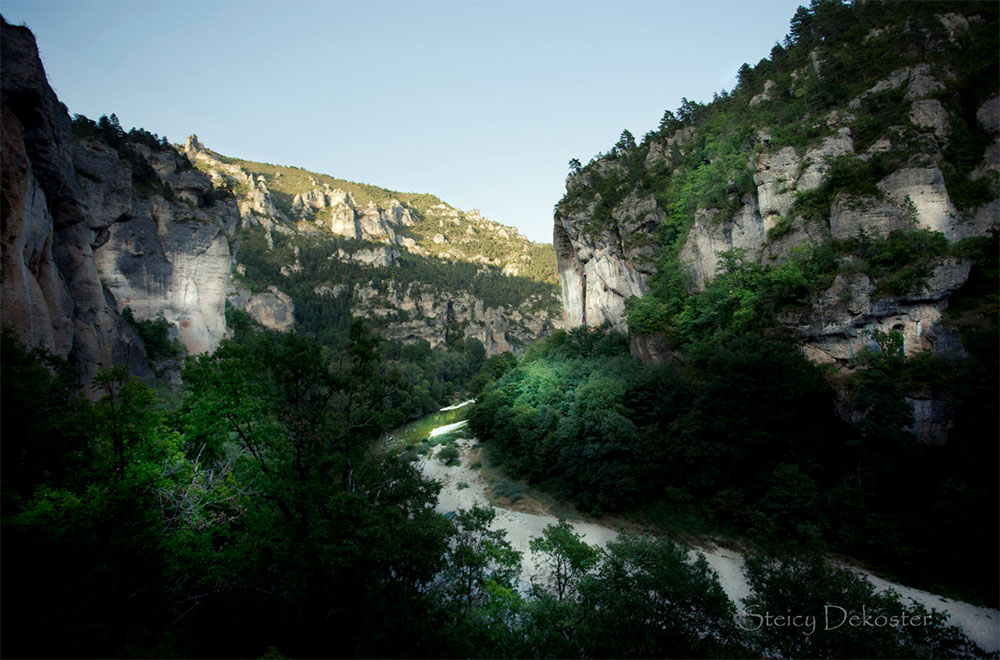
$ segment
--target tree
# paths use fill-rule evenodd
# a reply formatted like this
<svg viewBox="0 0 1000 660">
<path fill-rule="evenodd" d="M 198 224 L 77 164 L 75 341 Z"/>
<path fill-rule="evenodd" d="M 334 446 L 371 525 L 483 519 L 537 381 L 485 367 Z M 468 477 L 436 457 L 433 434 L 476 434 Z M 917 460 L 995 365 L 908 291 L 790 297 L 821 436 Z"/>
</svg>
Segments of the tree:
<svg viewBox="0 0 1000 660">
<path fill-rule="evenodd" d="M 513 549 L 502 530 L 489 529 L 497 514 L 492 507 L 475 507 L 458 511 L 453 520 L 456 530 L 446 559 L 447 563 L 439 587 L 447 600 L 455 604 L 465 616 L 470 616 L 475 608 L 489 599 L 491 588 L 495 586 L 505 589 L 512 589 L 520 568 L 521 553 Z"/>
<path fill-rule="evenodd" d="M 659 129 L 661 133 L 669 133 L 677 130 L 682 127 L 682 123 L 671 110 L 666 110 L 661 119 L 659 125 Z"/>
<path fill-rule="evenodd" d="M 982 657 L 983 652 L 956 628 L 946 624 L 947 615 L 927 610 L 913 602 L 906 606 L 894 591 L 876 592 L 875 587 L 864 577 L 846 569 L 833 567 L 823 558 L 815 556 L 796 559 L 755 555 L 746 558 L 746 574 L 753 591 L 740 612 L 739 627 L 751 633 L 750 647 L 744 655 L 770 657 Z M 766 612 L 795 614 L 815 617 L 816 626 L 780 627 L 764 625 Z M 851 625 L 845 622 L 845 616 L 863 616 L 868 625 Z"/>
<path fill-rule="evenodd" d="M 811 46 L 813 34 L 813 15 L 811 11 L 803 6 L 799 6 L 790 22 L 790 29 L 789 38 L 791 44 L 799 45 L 807 48 Z"/>
<path fill-rule="evenodd" d="M 575 593 L 576 587 L 589 570 L 596 564 L 599 556 L 599 550 L 583 541 L 581 535 L 574 532 L 572 525 L 564 520 L 556 524 L 550 524 L 544 528 L 542 537 L 531 538 L 530 549 L 536 553 L 541 553 L 544 557 L 541 561 L 550 573 L 546 581 L 559 602 Z"/>
<path fill-rule="evenodd" d="M 685 125 L 691 125 L 695 123 L 699 117 L 704 106 L 696 102 L 689 101 L 686 97 L 682 97 L 682 103 L 677 112 L 680 121 Z"/>
<path fill-rule="evenodd" d="M 569 166 L 570 174 L 574 175 L 579 173 L 582 167 L 580 160 L 576 158 L 572 158 L 569 162 Z"/>
<path fill-rule="evenodd" d="M 755 73 L 753 68 L 749 64 L 745 63 L 739 68 L 737 75 L 737 89 L 743 92 L 748 92 L 752 91 L 755 80 Z"/>
<path fill-rule="evenodd" d="M 630 154 L 636 147 L 636 142 L 634 136 L 629 130 L 625 129 L 622 132 L 618 141 L 615 146 L 618 151 L 624 155 Z"/>
<path fill-rule="evenodd" d="M 701 555 L 694 563 L 689 563 L 686 550 L 667 539 L 624 535 L 608 544 L 606 556 L 595 576 L 586 578 L 580 585 L 584 618 L 578 632 L 589 657 L 670 657 L 743 656 L 733 624 L 735 609 L 723 591 L 715 574 Z"/>
<path fill-rule="evenodd" d="M 477 373 L 483 365 L 486 359 L 486 351 L 481 341 L 475 338 L 467 338 L 464 347 L 465 367 L 466 375 L 470 377 Z"/>
<path fill-rule="evenodd" d="M 105 420 L 101 435 L 111 442 L 114 479 L 122 479 L 129 461 L 139 444 L 146 436 L 152 421 L 151 408 L 154 398 L 152 391 L 146 384 L 129 375 L 127 365 L 120 365 L 109 369 L 101 369 L 93 378 L 94 387 L 105 394 L 95 407 L 97 414 Z"/>
</svg>

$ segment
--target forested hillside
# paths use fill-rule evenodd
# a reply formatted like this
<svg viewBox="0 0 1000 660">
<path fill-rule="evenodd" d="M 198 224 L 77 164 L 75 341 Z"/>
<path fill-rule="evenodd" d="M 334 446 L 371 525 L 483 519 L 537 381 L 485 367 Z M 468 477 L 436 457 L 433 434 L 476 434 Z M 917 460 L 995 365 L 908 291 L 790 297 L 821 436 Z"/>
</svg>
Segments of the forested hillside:
<svg viewBox="0 0 1000 660">
<path fill-rule="evenodd" d="M 738 613 L 704 559 L 689 563 L 687 550 L 664 537 L 623 535 L 603 549 L 585 544 L 566 523 L 551 525 L 531 543 L 550 571 L 528 584 L 520 579 L 520 555 L 492 525 L 496 509 L 474 508 L 443 517 L 433 509 L 439 485 L 421 478 L 405 453 L 385 442 L 383 433 L 401 423 L 399 400 L 411 375 L 387 364 L 378 339 L 358 321 L 340 342 L 326 347 L 298 333 L 239 329 L 214 352 L 187 363 L 183 397 L 159 395 L 120 367 L 100 372 L 93 383 L 105 394 L 96 404 L 74 394 L 76 378 L 68 364 L 42 351 L 26 352 L 5 331 L 1 367 L 5 411 L 3 418 L 3 653 L 13 657 L 580 657 L 584 656 L 683 657 L 979 657 L 983 652 L 937 614 L 875 589 L 863 578 L 814 556 L 804 560 L 761 552 L 748 561 L 751 613 L 801 608 L 817 617 L 827 602 L 895 622 L 887 627 L 853 628 L 818 635 L 782 634 Z M 623 360 L 621 338 L 586 331 L 552 340 L 537 359 L 597 357 L 608 367 Z M 576 399 L 613 423 L 621 423 L 597 382 L 577 388 Z M 510 361 L 499 355 L 485 362 L 478 383 L 511 379 L 527 365 L 503 375 Z M 785 530 L 802 511 L 805 493 L 786 505 L 777 531 Z M 593 455 L 591 467 L 618 469 L 608 456 Z M 584 485 L 588 474 L 570 469 L 566 477 Z M 583 416 L 579 424 L 593 429 L 601 421 Z M 597 484 L 600 502 L 608 502 L 606 485 Z M 647 376 L 635 390 L 651 392 Z"/>
</svg>

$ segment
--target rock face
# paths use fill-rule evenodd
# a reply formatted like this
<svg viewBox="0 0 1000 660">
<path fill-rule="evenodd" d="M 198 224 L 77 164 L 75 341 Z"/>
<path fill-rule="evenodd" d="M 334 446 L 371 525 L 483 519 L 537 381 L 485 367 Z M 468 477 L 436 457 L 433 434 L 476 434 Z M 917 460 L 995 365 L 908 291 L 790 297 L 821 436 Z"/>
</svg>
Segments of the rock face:
<svg viewBox="0 0 1000 660">
<path fill-rule="evenodd" d="M 796 195 L 819 188 L 829 177 L 831 160 L 842 156 L 871 157 L 854 149 L 848 113 L 831 112 L 825 122 L 834 130 L 817 145 L 801 152 L 791 147 L 771 147 L 771 136 L 764 130 L 757 135 L 760 154 L 752 164 L 754 191 L 741 196 L 736 211 L 723 216 L 718 208 L 698 208 L 678 255 L 691 274 L 691 291 L 700 291 L 715 277 L 724 251 L 741 250 L 748 258 L 770 264 L 782 261 L 796 245 L 855 237 L 860 230 L 888 235 L 892 230 L 918 227 L 942 233 L 949 241 L 984 235 L 1000 221 L 1000 199 L 961 213 L 952 202 L 941 170 L 931 159 L 948 145 L 950 120 L 939 100 L 927 98 L 945 88 L 929 66 L 919 65 L 895 71 L 848 105 L 857 110 L 864 96 L 889 89 L 903 89 L 910 104 L 909 122 L 922 132 L 928 151 L 876 182 L 881 197 L 836 196 L 825 221 L 808 220 L 792 216 Z M 602 221 L 596 218 L 601 193 L 580 195 L 621 165 L 612 159 L 604 159 L 567 178 L 567 198 L 557 206 L 554 233 L 566 326 L 610 324 L 617 329 L 627 329 L 626 299 L 645 294 L 648 278 L 655 271 L 652 246 L 657 245 L 656 228 L 667 215 L 652 194 L 628 193 Z M 864 343 L 863 334 L 870 329 L 903 327 L 909 353 L 935 344 L 935 328 L 950 295 L 965 281 L 969 264 L 941 264 L 921 296 L 886 300 L 859 306 L 874 286 L 839 281 L 816 301 L 813 316 L 793 322 L 809 355 L 825 361 L 850 357 Z M 651 141 L 645 161 L 647 172 L 671 163 L 671 152 L 689 140 L 694 127 L 688 126 L 668 137 Z M 996 136 L 1000 131 L 996 98 L 986 102 L 977 113 L 979 123 Z M 1000 168 L 1000 140 L 995 149 L 989 149 L 977 172 L 990 172 Z M 851 296 L 853 306 L 833 308 L 825 302 L 840 295 Z M 768 101 L 769 86 L 752 100 L 752 105 Z M 780 220 L 790 228 L 776 236 L 772 234 Z"/>
<path fill-rule="evenodd" d="M 628 298 L 646 296 L 660 250 L 670 269 L 666 286 L 674 296 L 702 293 L 718 274 L 727 252 L 769 270 L 815 246 L 828 248 L 823 272 L 833 281 L 800 297 L 798 307 L 775 318 L 810 359 L 848 371 L 858 367 L 857 354 L 872 346 L 875 331 L 901 333 L 905 355 L 927 350 L 939 355 L 968 356 L 955 329 L 943 317 L 951 298 L 969 279 L 971 264 L 934 248 L 903 247 L 908 240 L 950 243 L 988 235 L 1000 226 L 1000 97 L 982 98 L 983 88 L 961 52 L 983 19 L 968 7 L 964 12 L 937 16 L 941 25 L 926 29 L 911 21 L 870 30 L 866 40 L 882 40 L 902 56 L 899 67 L 871 80 L 848 85 L 855 97 L 833 106 L 817 103 L 788 125 L 767 125 L 792 101 L 824 88 L 835 68 L 831 55 L 842 56 L 848 45 L 831 40 L 795 54 L 800 67 L 782 78 L 762 79 L 768 67 L 744 70 L 737 93 L 701 108 L 682 106 L 679 119 L 667 113 L 661 127 L 636 146 L 623 141 L 568 177 L 565 196 L 556 207 L 554 233 L 566 327 L 608 325 L 628 331 Z M 643 332 L 632 329 L 631 352 L 650 363 L 674 359 L 666 334 L 642 334 L 671 331 L 682 336 L 689 317 L 677 314 L 678 298 L 642 306 Z M 944 441 L 952 404 L 911 391 L 910 401 L 915 415 L 914 434 L 928 442 Z M 890 273 L 873 282 L 866 273 L 880 272 L 865 247 L 873 236 L 894 238 L 884 242 L 899 251 Z M 923 281 L 904 294 L 886 283 L 907 268 L 921 269 Z M 792 268 L 780 272 L 803 281 L 817 282 Z M 787 64 L 776 51 L 772 65 Z M 961 107 L 975 97 L 979 107 Z M 919 61 L 933 52 L 933 64 Z M 895 38 L 914 44 L 903 49 Z"/>
<path fill-rule="evenodd" d="M 24 344 L 67 357 L 83 369 L 84 384 L 101 368 L 127 362 L 136 375 L 152 377 L 141 340 L 119 313 L 127 307 L 139 321 L 164 317 L 190 355 L 214 350 L 227 333 L 224 310 L 227 299 L 269 329 L 287 331 L 295 324 L 295 301 L 277 281 L 251 291 L 230 284 L 231 272 L 247 273 L 236 257 L 239 233 L 262 227 L 269 250 L 298 237 L 352 239 L 333 246 L 327 259 L 353 267 L 352 282 L 369 269 L 410 268 L 406 253 L 434 260 L 433 274 L 449 261 L 471 262 L 516 276 L 531 265 L 533 245 L 514 230 L 485 219 L 476 211 L 462 212 L 428 195 L 409 195 L 406 203 L 372 187 L 343 182 L 352 192 L 312 178 L 312 189 L 290 195 L 280 178 L 295 168 L 268 175 L 250 172 L 209 150 L 193 134 L 180 150 L 117 132 L 113 139 L 95 125 L 75 139 L 73 122 L 47 82 L 31 32 L 4 23 L 2 38 L 2 278 L 2 320 Z M 375 284 L 378 300 L 365 294 L 369 290 L 338 281 L 318 282 L 313 293 L 333 303 L 350 293 L 348 314 L 389 320 L 377 327 L 388 337 L 405 340 L 425 339 L 438 346 L 455 332 L 482 340 L 490 355 L 521 346 L 561 325 L 544 310 L 555 300 L 528 299 L 518 306 L 487 306 L 466 291 L 412 283 L 403 291 L 390 280 Z M 282 278 L 307 276 L 297 245 L 290 261 L 275 265 Z"/>
<path fill-rule="evenodd" d="M 610 226 L 592 235 L 586 231 L 594 205 L 557 215 L 553 238 L 562 287 L 564 325 L 569 328 L 584 325 L 599 326 L 606 322 L 618 329 L 625 328 L 625 301 L 632 296 L 641 296 L 645 291 L 647 280 L 654 268 L 655 242 L 651 238 L 657 224 L 666 217 L 652 198 L 630 195 L 612 210 Z M 571 179 L 568 185 L 580 185 Z"/>
<path fill-rule="evenodd" d="M 26 346 L 44 348 L 81 366 L 83 382 L 87 384 L 99 368 L 125 363 L 138 375 L 149 375 L 142 343 L 117 312 L 114 298 L 102 285 L 93 255 L 104 243 L 112 225 L 128 219 L 125 201 L 128 193 L 118 185 L 99 194 L 104 207 L 95 213 L 89 206 L 94 196 L 81 185 L 74 170 L 75 149 L 69 115 L 47 82 L 34 39 L 28 29 L 2 24 L 2 161 L 2 264 L 4 276 L 0 285 L 2 320 Z M 128 165 L 116 167 L 120 174 Z"/>
<path fill-rule="evenodd" d="M 874 286 L 866 275 L 859 273 L 850 276 L 838 275 L 829 289 L 818 296 L 808 316 L 784 317 L 785 324 L 797 329 L 805 354 L 816 362 L 837 364 L 852 361 L 861 350 L 875 347 L 870 335 L 875 329 L 883 332 L 898 331 L 903 335 L 903 350 L 908 355 L 923 350 L 952 354 L 965 354 L 955 331 L 939 323 L 947 306 L 948 296 L 956 291 L 969 277 L 970 263 L 950 258 L 940 261 L 921 290 L 910 295 L 872 300 Z"/>
<path fill-rule="evenodd" d="M 494 355 L 515 349 L 550 333 L 556 327 L 551 316 L 541 305 L 540 299 L 529 299 L 516 308 L 508 308 L 503 306 L 489 307 L 467 292 L 444 293 L 428 285 L 411 284 L 404 287 L 391 281 L 377 283 L 372 280 L 363 285 L 354 285 L 351 313 L 356 317 L 392 319 L 383 332 L 387 338 L 408 343 L 424 339 L 434 348 L 440 347 L 456 333 L 465 338 L 475 338 L 482 342 L 488 355 Z"/>
<path fill-rule="evenodd" d="M 133 162 L 97 138 L 75 141 L 70 117 L 47 83 L 31 32 L 3 24 L 3 320 L 27 346 L 46 349 L 72 360 L 82 371 L 83 382 L 87 384 L 99 368 L 125 363 L 139 376 L 151 377 L 141 340 L 118 312 L 129 306 L 137 319 L 153 319 L 162 314 L 191 354 L 214 350 L 225 334 L 224 295 L 231 264 L 229 237 L 239 218 L 234 200 L 216 200 L 210 178 L 190 167 L 187 160 L 168 148 L 156 150 L 134 142 Z M 149 167 L 141 186 L 133 181 L 134 161 Z"/>
<path fill-rule="evenodd" d="M 129 221 L 116 223 L 110 227 L 103 246 L 95 252 L 94 259 L 99 274 L 122 308 L 129 307 L 138 319 L 151 319 L 161 315 L 178 330 L 178 337 L 191 355 L 214 350 L 226 333 L 224 313 L 225 292 L 231 266 L 229 235 L 234 231 L 239 216 L 233 199 L 208 202 L 212 188 L 209 176 L 185 167 L 188 161 L 171 150 L 148 155 L 155 163 L 162 190 L 172 190 L 172 201 L 157 193 L 108 199 L 107 189 L 133 191 L 117 164 L 121 163 L 116 152 L 96 142 L 84 141 L 78 145 L 76 167 L 82 178 L 101 181 L 100 185 L 89 186 L 91 210 L 97 214 L 112 215 L 120 211 Z"/>
<path fill-rule="evenodd" d="M 291 298 L 276 287 L 272 286 L 265 292 L 252 294 L 249 289 L 239 287 L 228 290 L 228 300 L 233 307 L 244 310 L 255 320 L 268 329 L 283 332 L 291 330 L 294 325 L 294 304 Z"/>
<path fill-rule="evenodd" d="M 464 288 L 471 283 L 453 281 L 444 287 L 433 272 L 449 261 L 481 264 L 480 271 L 517 277 L 532 265 L 534 245 L 513 229 L 488 220 L 475 210 L 464 212 L 427 195 L 396 198 L 393 193 L 288 168 L 266 167 L 267 175 L 252 172 L 253 163 L 245 163 L 242 168 L 206 148 L 194 135 L 185 144 L 184 155 L 211 179 L 213 187 L 236 191 L 240 231 L 262 227 L 270 254 L 255 257 L 275 261 L 282 280 L 253 282 L 255 290 L 268 289 L 252 296 L 247 286 L 231 285 L 227 300 L 266 327 L 283 331 L 293 326 L 295 304 L 284 281 L 315 277 L 302 262 L 299 239 L 306 238 L 326 250 L 325 261 L 352 266 L 351 274 L 335 268 L 333 276 L 316 279 L 311 288 L 323 305 L 341 306 L 346 298 L 346 314 L 371 319 L 373 328 L 389 339 L 407 342 L 426 340 L 434 347 L 441 346 L 455 334 L 481 340 L 489 355 L 517 349 L 563 325 L 553 311 L 556 295 L 530 297 L 518 305 L 488 305 Z M 363 274 L 370 269 L 428 268 L 428 281 L 414 281 L 408 275 L 402 285 L 390 279 L 369 279 Z M 642 214 L 652 207 L 647 199 L 630 211 L 638 219 L 622 216 L 622 222 L 643 223 Z M 276 200 L 280 194 L 289 200 L 286 212 L 279 211 Z M 238 249 L 235 257 L 237 273 L 246 274 Z M 294 247 L 278 256 L 282 242 L 291 242 Z M 439 265 L 415 263 L 413 256 Z M 316 307 L 307 303 L 301 310 Z"/>
</svg>

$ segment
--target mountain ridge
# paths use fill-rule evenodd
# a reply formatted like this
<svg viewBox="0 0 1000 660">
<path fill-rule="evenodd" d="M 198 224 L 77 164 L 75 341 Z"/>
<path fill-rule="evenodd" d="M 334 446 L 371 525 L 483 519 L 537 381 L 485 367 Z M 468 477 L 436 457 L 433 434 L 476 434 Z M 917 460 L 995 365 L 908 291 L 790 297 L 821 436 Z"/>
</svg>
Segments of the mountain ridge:
<svg viewBox="0 0 1000 660">
<path fill-rule="evenodd" d="M 49 85 L 31 31 L 4 23 L 4 322 L 27 347 L 46 349 L 82 367 L 81 382 L 88 384 L 98 369 L 126 362 L 134 374 L 151 379 L 152 367 L 136 324 L 162 323 L 190 354 L 212 351 L 232 330 L 227 308 L 241 309 L 268 328 L 287 330 L 304 314 L 311 332 L 346 328 L 351 319 L 366 315 L 387 339 L 441 345 L 460 336 L 482 342 L 489 354 L 516 349 L 557 327 L 554 253 L 546 246 L 530 242 L 513 229 L 488 220 L 475 211 L 462 212 L 430 195 L 395 194 L 375 186 L 345 182 L 291 168 L 270 167 L 276 176 L 296 172 L 315 181 L 338 182 L 347 189 L 336 206 L 320 186 L 285 194 L 280 177 L 241 170 L 234 162 L 265 170 L 263 164 L 211 156 L 196 140 L 185 145 L 190 153 L 143 129 L 123 130 L 114 114 L 96 121 L 77 115 L 74 121 Z M 300 251 L 323 252 L 321 281 L 307 283 L 297 256 Z M 340 210 L 341 226 L 333 226 L 332 210 Z M 402 284 L 391 291 L 384 285 L 391 280 Z M 320 209 L 328 216 L 315 223 Z M 383 209 L 373 202 L 386 199 Z"/>
</svg>

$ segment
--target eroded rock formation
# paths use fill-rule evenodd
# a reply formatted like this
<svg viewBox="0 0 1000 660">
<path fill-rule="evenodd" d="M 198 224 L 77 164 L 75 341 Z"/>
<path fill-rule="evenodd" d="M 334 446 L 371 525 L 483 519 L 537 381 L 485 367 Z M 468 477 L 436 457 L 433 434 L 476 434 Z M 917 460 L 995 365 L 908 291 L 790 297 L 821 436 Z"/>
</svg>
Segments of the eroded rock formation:
<svg viewBox="0 0 1000 660">
<path fill-rule="evenodd" d="M 129 220 L 124 199 L 128 195 L 119 187 L 110 188 L 102 194 L 103 209 L 95 213 L 90 205 L 94 197 L 76 178 L 71 118 L 47 82 L 33 36 L 29 29 L 2 24 L 2 173 L 2 281 L 0 287 L 2 322 L 28 347 L 45 349 L 75 362 L 82 370 L 82 381 L 87 384 L 100 368 L 125 363 L 137 374 L 148 375 L 143 344 L 117 312 L 114 296 L 103 287 L 93 255 L 106 241 L 112 225 Z"/>
</svg>

